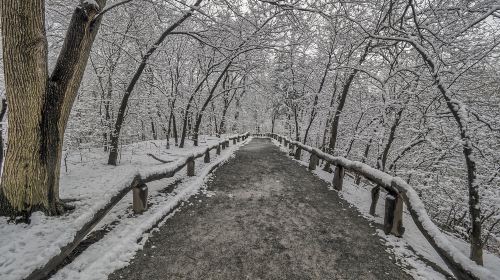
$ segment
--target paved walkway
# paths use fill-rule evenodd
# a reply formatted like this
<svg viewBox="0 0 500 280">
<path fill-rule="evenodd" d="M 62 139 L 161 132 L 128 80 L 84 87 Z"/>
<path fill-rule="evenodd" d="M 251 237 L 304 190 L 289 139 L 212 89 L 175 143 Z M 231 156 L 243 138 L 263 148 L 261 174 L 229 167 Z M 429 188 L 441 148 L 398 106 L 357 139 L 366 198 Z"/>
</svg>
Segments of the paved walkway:
<svg viewBox="0 0 500 280">
<path fill-rule="evenodd" d="M 267 139 L 255 139 L 235 153 L 235 158 L 216 170 L 212 180 L 208 185 L 208 190 L 215 193 L 209 197 L 201 195 L 191 199 L 192 205 L 185 205 L 153 235 L 129 266 L 115 272 L 109 279 L 403 279 L 412 279 L 394 263 L 394 256 L 386 252 L 373 227 L 333 191 L 329 191 L 327 184 L 310 173 L 302 166 L 290 159 Z"/>
</svg>

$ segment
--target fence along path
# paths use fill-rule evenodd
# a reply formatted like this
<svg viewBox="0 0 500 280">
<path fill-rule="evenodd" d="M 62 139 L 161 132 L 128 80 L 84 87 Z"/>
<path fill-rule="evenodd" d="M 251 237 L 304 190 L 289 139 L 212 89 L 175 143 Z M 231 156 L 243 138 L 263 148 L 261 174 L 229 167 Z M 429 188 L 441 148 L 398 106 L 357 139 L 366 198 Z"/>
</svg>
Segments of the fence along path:
<svg viewBox="0 0 500 280">
<path fill-rule="evenodd" d="M 147 210 L 147 202 L 148 192 L 147 183 L 158 180 L 172 177 L 186 166 L 187 176 L 195 176 L 195 160 L 204 156 L 204 163 L 210 162 L 210 151 L 215 150 L 217 155 L 221 153 L 221 149 L 225 149 L 229 146 L 231 141 L 235 144 L 249 137 L 249 133 L 233 136 L 212 145 L 201 151 L 182 158 L 172 163 L 163 165 L 160 169 L 141 174 L 137 173 L 130 176 L 130 180 L 124 184 L 122 189 L 113 195 L 108 203 L 94 214 L 91 219 L 84 224 L 81 229 L 77 231 L 72 241 L 60 249 L 60 253 L 48 260 L 45 265 L 33 271 L 25 280 L 35 280 L 44 279 L 60 265 L 64 260 L 80 243 L 85 237 L 106 215 L 109 211 L 131 191 L 133 194 L 133 210 L 135 214 L 140 214 Z"/>
<path fill-rule="evenodd" d="M 397 262 L 394 255 L 389 252 L 369 222 L 335 192 L 331 191 L 328 183 L 310 173 L 300 164 L 290 159 L 268 139 L 256 138 L 236 151 L 234 157 L 217 169 L 206 185 L 206 194 L 191 197 L 182 207 L 151 235 L 141 251 L 137 252 L 128 266 L 118 270 L 109 276 L 109 280 L 163 279 L 361 279 L 389 279 L 408 280 L 412 279 Z"/>
<path fill-rule="evenodd" d="M 335 189 L 342 190 L 343 178 L 346 170 L 353 172 L 357 175 L 362 176 L 384 189 L 389 193 L 385 202 L 384 230 L 386 234 L 392 234 L 399 237 L 403 235 L 404 231 L 402 224 L 403 200 L 411 216 L 417 227 L 450 269 L 456 278 L 462 280 L 499 279 L 485 268 L 476 264 L 455 247 L 451 243 L 435 224 L 430 219 L 424 207 L 423 203 L 414 189 L 402 179 L 398 177 L 394 177 L 382 171 L 375 169 L 364 163 L 350 160 L 343 157 L 336 157 L 326 153 L 318 149 L 301 143 L 280 135 L 272 133 L 266 134 L 254 134 L 255 136 L 268 137 L 275 139 L 282 145 L 290 149 L 295 159 L 299 160 L 301 156 L 301 152 L 305 151 L 310 154 L 309 163 L 309 170 L 315 169 L 321 159 L 335 166 L 334 176 L 332 184 Z M 378 199 L 378 195 L 372 197 L 374 200 Z M 373 201 L 372 205 L 377 202 Z"/>
</svg>

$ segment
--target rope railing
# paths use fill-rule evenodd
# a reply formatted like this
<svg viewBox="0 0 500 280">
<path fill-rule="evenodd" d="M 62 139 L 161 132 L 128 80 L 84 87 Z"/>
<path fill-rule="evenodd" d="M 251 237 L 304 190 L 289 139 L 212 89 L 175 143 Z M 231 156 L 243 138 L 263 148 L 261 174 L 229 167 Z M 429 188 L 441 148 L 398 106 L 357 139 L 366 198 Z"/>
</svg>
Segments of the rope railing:
<svg viewBox="0 0 500 280">
<path fill-rule="evenodd" d="M 318 149 L 301 143 L 280 135 L 272 133 L 266 134 L 254 134 L 254 136 L 272 138 L 278 141 L 280 145 L 290 149 L 296 160 L 300 160 L 302 149 L 310 154 L 309 163 L 309 170 L 314 170 L 321 159 L 335 166 L 333 181 L 333 187 L 337 190 L 342 190 L 343 178 L 346 170 L 350 171 L 365 178 L 388 191 L 389 195 L 387 195 L 386 200 L 384 222 L 384 230 L 386 234 L 392 234 L 399 237 L 403 235 L 404 230 L 402 223 L 403 201 L 406 205 L 409 213 L 417 227 L 449 268 L 457 279 L 463 280 L 494 279 L 499 279 L 488 270 L 472 261 L 451 243 L 448 239 L 432 221 L 426 211 L 423 203 L 414 189 L 400 177 L 395 177 L 371 167 L 364 163 L 330 155 Z"/>
<path fill-rule="evenodd" d="M 204 156 L 204 163 L 210 163 L 210 151 L 215 150 L 218 156 L 224 148 L 228 148 L 231 140 L 235 144 L 246 139 L 250 136 L 249 132 L 244 134 L 235 135 L 210 146 L 205 149 L 182 158 L 172 163 L 169 163 L 159 169 L 141 173 L 131 174 L 129 182 L 120 190 L 112 196 L 107 204 L 96 212 L 91 219 L 84 224 L 81 229 L 77 231 L 72 241 L 60 249 L 60 253 L 49 260 L 41 267 L 33 271 L 25 280 L 35 280 L 44 279 L 54 271 L 74 249 L 78 246 L 88 233 L 105 217 L 107 213 L 131 191 L 133 199 L 132 207 L 135 214 L 140 214 L 147 210 L 148 188 L 146 183 L 158 180 L 172 177 L 186 166 L 187 176 L 195 176 L 195 160 Z"/>
</svg>

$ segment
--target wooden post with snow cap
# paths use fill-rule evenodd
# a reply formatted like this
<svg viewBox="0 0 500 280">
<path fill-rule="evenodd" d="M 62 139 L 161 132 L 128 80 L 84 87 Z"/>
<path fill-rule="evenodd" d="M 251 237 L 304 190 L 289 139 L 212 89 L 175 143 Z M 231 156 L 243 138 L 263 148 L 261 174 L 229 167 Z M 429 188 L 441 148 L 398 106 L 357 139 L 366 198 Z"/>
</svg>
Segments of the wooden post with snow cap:
<svg viewBox="0 0 500 280">
<path fill-rule="evenodd" d="M 289 156 L 294 156 L 294 144 L 290 142 L 289 145 L 289 153 L 288 151 Z"/>
<path fill-rule="evenodd" d="M 219 143 L 216 148 L 216 154 L 219 155 L 221 154 L 221 144 Z"/>
<path fill-rule="evenodd" d="M 205 153 L 204 159 L 204 163 L 210 163 L 210 149 L 207 148 L 206 152 Z"/>
<path fill-rule="evenodd" d="M 148 189 L 147 185 L 143 183 L 139 183 L 133 187 L 133 212 L 136 214 L 140 214 L 147 210 Z"/>
<path fill-rule="evenodd" d="M 300 160 L 301 156 L 301 149 L 297 144 L 296 146 L 295 144 L 296 148 L 295 152 L 294 157 L 296 160 Z"/>
<path fill-rule="evenodd" d="M 335 168 L 334 175 L 332 183 L 335 190 L 340 191 L 342 190 L 343 184 L 343 179 L 345 174 L 345 170 L 343 166 L 339 165 L 338 164 Z"/>
<path fill-rule="evenodd" d="M 378 202 L 381 187 L 378 185 L 374 187 L 373 187 L 371 191 L 371 197 L 372 199 L 370 209 L 369 211 L 370 215 L 375 216 L 376 208 L 376 206 Z"/>
<path fill-rule="evenodd" d="M 394 235 L 398 237 L 402 237 L 404 233 L 405 229 L 403 226 L 402 216 L 403 212 L 403 201 L 402 197 L 397 193 L 389 192 L 386 197 L 385 207 L 384 224 L 384 230 L 385 234 L 390 234 Z"/>
<path fill-rule="evenodd" d="M 188 158 L 187 163 L 187 176 L 195 176 L 195 160 L 193 156 L 192 156 Z"/>
<path fill-rule="evenodd" d="M 315 170 L 318 162 L 318 157 L 313 153 L 310 154 L 308 170 L 310 171 Z"/>
</svg>

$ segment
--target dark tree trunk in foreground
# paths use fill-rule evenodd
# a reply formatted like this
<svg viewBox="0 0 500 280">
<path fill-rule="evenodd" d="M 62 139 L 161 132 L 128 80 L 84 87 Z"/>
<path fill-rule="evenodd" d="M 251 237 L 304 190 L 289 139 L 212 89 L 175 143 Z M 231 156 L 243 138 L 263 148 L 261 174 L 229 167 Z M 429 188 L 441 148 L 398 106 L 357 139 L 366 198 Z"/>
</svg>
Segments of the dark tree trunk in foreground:
<svg viewBox="0 0 500 280">
<path fill-rule="evenodd" d="M 72 105 L 76 97 L 93 42 L 100 26 L 100 17 L 95 19 L 100 7 L 105 7 L 106 0 L 97 0 L 98 7 L 85 2 L 78 6 L 73 13 L 62 48 L 52 74 L 48 75 L 47 42 L 45 30 L 45 1 L 41 0 L 20 1 L 16 0 L 1 0 L 4 71 L 7 101 L 9 105 L 8 131 L 9 137 L 1 184 L 0 201 L 0 214 L 12 216 L 27 215 L 36 210 L 41 210 L 50 215 L 60 214 L 64 210 L 59 200 L 59 180 L 63 138 Z"/>
</svg>

